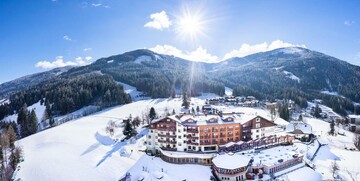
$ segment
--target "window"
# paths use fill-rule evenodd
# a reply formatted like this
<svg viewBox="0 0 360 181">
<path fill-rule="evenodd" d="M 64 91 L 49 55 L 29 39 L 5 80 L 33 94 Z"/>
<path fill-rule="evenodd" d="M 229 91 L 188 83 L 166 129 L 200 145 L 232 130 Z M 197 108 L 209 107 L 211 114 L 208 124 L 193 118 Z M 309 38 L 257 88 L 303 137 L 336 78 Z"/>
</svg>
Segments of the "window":
<svg viewBox="0 0 360 181">
<path fill-rule="evenodd" d="M 256 122 L 259 123 L 260 122 L 260 118 L 256 118 Z"/>
<path fill-rule="evenodd" d="M 151 142 L 149 142 L 148 145 L 151 145 Z"/>
<path fill-rule="evenodd" d="M 179 139 L 181 139 L 181 136 L 178 136 Z"/>
<path fill-rule="evenodd" d="M 260 128 L 260 123 L 256 123 L 256 127 L 255 125 L 256 128 Z"/>
<path fill-rule="evenodd" d="M 256 130 L 257 134 L 259 131 L 260 130 Z"/>
<path fill-rule="evenodd" d="M 151 136 L 149 134 L 148 138 L 151 139 Z"/>
</svg>

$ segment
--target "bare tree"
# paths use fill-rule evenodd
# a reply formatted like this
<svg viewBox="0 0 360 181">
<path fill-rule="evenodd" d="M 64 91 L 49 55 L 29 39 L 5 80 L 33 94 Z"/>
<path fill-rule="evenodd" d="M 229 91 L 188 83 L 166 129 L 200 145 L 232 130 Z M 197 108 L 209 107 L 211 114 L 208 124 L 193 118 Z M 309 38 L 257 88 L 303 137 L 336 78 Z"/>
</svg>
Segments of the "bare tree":
<svg viewBox="0 0 360 181">
<path fill-rule="evenodd" d="M 359 171 L 351 172 L 347 169 L 346 170 L 346 174 L 347 172 L 350 177 L 351 177 L 352 181 L 357 181 L 358 179 Z"/>
<path fill-rule="evenodd" d="M 131 123 L 133 125 L 134 129 L 140 125 L 140 119 L 138 116 L 134 118 Z"/>
<path fill-rule="evenodd" d="M 4 164 L 5 162 L 4 166 L 7 167 L 8 163 L 7 160 L 8 160 L 6 156 L 7 156 L 7 151 L 9 148 L 10 144 L 8 136 L 6 133 L 1 133 L 0 136 L 0 146 L 3 151 L 4 159 Z"/>
<path fill-rule="evenodd" d="M 331 174 L 332 172 L 333 177 L 335 177 L 335 175 L 340 168 L 335 159 L 334 161 L 332 161 L 330 168 Z"/>
<path fill-rule="evenodd" d="M 357 133 L 354 137 L 353 142 L 355 146 L 359 151 L 360 149 L 360 135 L 358 134 Z"/>
<path fill-rule="evenodd" d="M 105 129 L 106 129 L 106 133 L 110 134 L 111 138 L 112 137 L 114 136 L 115 128 L 115 122 L 111 120 L 110 120 L 107 125 Z"/>
</svg>

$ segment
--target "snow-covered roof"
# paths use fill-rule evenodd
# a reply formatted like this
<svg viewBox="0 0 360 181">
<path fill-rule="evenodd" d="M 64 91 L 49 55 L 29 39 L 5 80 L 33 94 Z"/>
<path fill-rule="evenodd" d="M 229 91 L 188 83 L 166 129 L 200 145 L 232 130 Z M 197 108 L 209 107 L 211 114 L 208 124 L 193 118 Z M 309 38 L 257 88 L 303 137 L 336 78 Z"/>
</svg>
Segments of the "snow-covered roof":
<svg viewBox="0 0 360 181">
<path fill-rule="evenodd" d="M 295 121 L 296 122 L 292 122 L 286 126 L 286 132 L 291 132 L 299 134 L 299 133 L 306 134 L 310 134 L 312 133 L 312 129 L 311 125 L 307 124 L 303 122 Z"/>
<path fill-rule="evenodd" d="M 246 153 L 242 153 L 228 154 L 219 155 L 213 159 L 213 162 L 217 167 L 227 169 L 234 169 L 246 166 L 249 163 L 250 159 L 254 159 L 252 166 L 258 166 L 263 165 L 268 166 L 272 166 L 280 163 L 279 160 L 285 161 L 290 160 L 294 158 L 293 155 L 301 156 L 303 155 L 298 152 L 298 149 L 294 148 L 291 146 L 278 146 L 268 149 L 262 150 L 258 152 L 254 152 L 250 151 Z"/>
<path fill-rule="evenodd" d="M 214 158 L 213 159 L 212 161 L 214 165 L 215 165 L 219 168 L 230 169 L 235 169 L 240 168 L 247 165 L 249 162 L 251 158 L 245 157 L 243 155 L 235 154 L 225 154 L 223 155 L 219 155 Z"/>
<path fill-rule="evenodd" d="M 161 150 L 162 154 L 163 154 L 169 157 L 178 158 L 205 158 L 203 159 L 207 158 L 211 158 L 215 156 L 215 154 L 213 154 L 207 153 L 209 154 L 203 153 L 191 153 L 176 151 L 169 151 Z"/>
<path fill-rule="evenodd" d="M 358 119 L 360 118 L 360 115 L 348 115 L 349 118 L 353 118 Z"/>
</svg>

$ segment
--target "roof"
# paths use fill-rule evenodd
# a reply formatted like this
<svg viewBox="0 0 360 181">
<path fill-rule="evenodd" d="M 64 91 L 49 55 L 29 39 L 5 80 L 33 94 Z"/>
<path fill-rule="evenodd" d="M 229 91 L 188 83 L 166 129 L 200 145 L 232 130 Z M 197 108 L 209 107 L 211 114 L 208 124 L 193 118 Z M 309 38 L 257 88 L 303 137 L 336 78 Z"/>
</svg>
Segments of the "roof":
<svg viewBox="0 0 360 181">
<path fill-rule="evenodd" d="M 283 162 L 290 160 L 294 158 L 293 155 L 303 156 L 298 151 L 300 150 L 295 147 L 289 146 L 278 146 L 273 148 L 252 152 L 254 151 L 245 152 L 244 154 L 240 153 L 231 154 L 225 154 L 216 156 L 212 161 L 214 165 L 220 168 L 229 169 L 235 169 L 243 167 L 248 165 L 250 159 L 254 159 L 253 164 L 251 165 L 256 166 L 264 165 L 267 166 L 272 166 L 279 163 L 279 160 L 283 159 Z"/>
<path fill-rule="evenodd" d="M 212 161 L 215 166 L 219 168 L 230 169 L 235 169 L 240 168 L 246 166 L 249 162 L 251 158 L 245 157 L 243 155 L 235 154 L 222 154 L 224 155 L 219 155 L 214 158 L 213 159 Z"/>
<path fill-rule="evenodd" d="M 360 115 L 348 115 L 349 118 L 353 118 L 358 119 L 360 118 Z"/>
<path fill-rule="evenodd" d="M 291 132 L 297 134 L 310 134 L 312 133 L 312 129 L 311 125 L 305 123 L 303 122 L 296 121 L 292 122 L 286 126 L 286 132 Z"/>
<path fill-rule="evenodd" d="M 164 154 L 166 156 L 174 158 L 211 158 L 215 156 L 215 154 L 213 154 L 207 153 L 209 154 L 203 153 L 191 153 L 176 151 L 168 151 L 162 150 L 160 149 L 163 155 Z"/>
</svg>

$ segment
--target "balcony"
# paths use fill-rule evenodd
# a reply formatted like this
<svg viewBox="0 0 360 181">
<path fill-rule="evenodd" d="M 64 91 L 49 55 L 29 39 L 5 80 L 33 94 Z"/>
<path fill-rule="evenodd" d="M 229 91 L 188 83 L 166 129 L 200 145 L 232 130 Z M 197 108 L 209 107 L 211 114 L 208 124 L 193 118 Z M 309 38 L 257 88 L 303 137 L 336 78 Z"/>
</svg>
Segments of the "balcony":
<svg viewBox="0 0 360 181">
<path fill-rule="evenodd" d="M 208 136 L 201 136 L 200 139 L 210 139 L 212 137 Z"/>
<path fill-rule="evenodd" d="M 193 136 L 190 134 L 186 136 L 188 137 L 186 138 L 191 139 L 198 139 L 200 137 L 196 136 Z"/>
<path fill-rule="evenodd" d="M 190 140 L 186 142 L 188 143 L 186 144 L 194 145 L 198 145 L 200 144 L 194 141 Z"/>
<path fill-rule="evenodd" d="M 170 131 L 175 132 L 176 131 L 176 127 L 175 126 L 173 127 L 158 127 L 157 129 L 161 131 Z"/>
<path fill-rule="evenodd" d="M 159 143 L 165 143 L 176 144 L 176 140 L 158 140 Z"/>
<path fill-rule="evenodd" d="M 187 132 L 192 133 L 198 133 L 200 132 L 196 129 L 187 129 Z"/>
<path fill-rule="evenodd" d="M 177 151 L 177 148 L 165 147 L 161 147 L 162 150 L 171 151 Z"/>
</svg>

